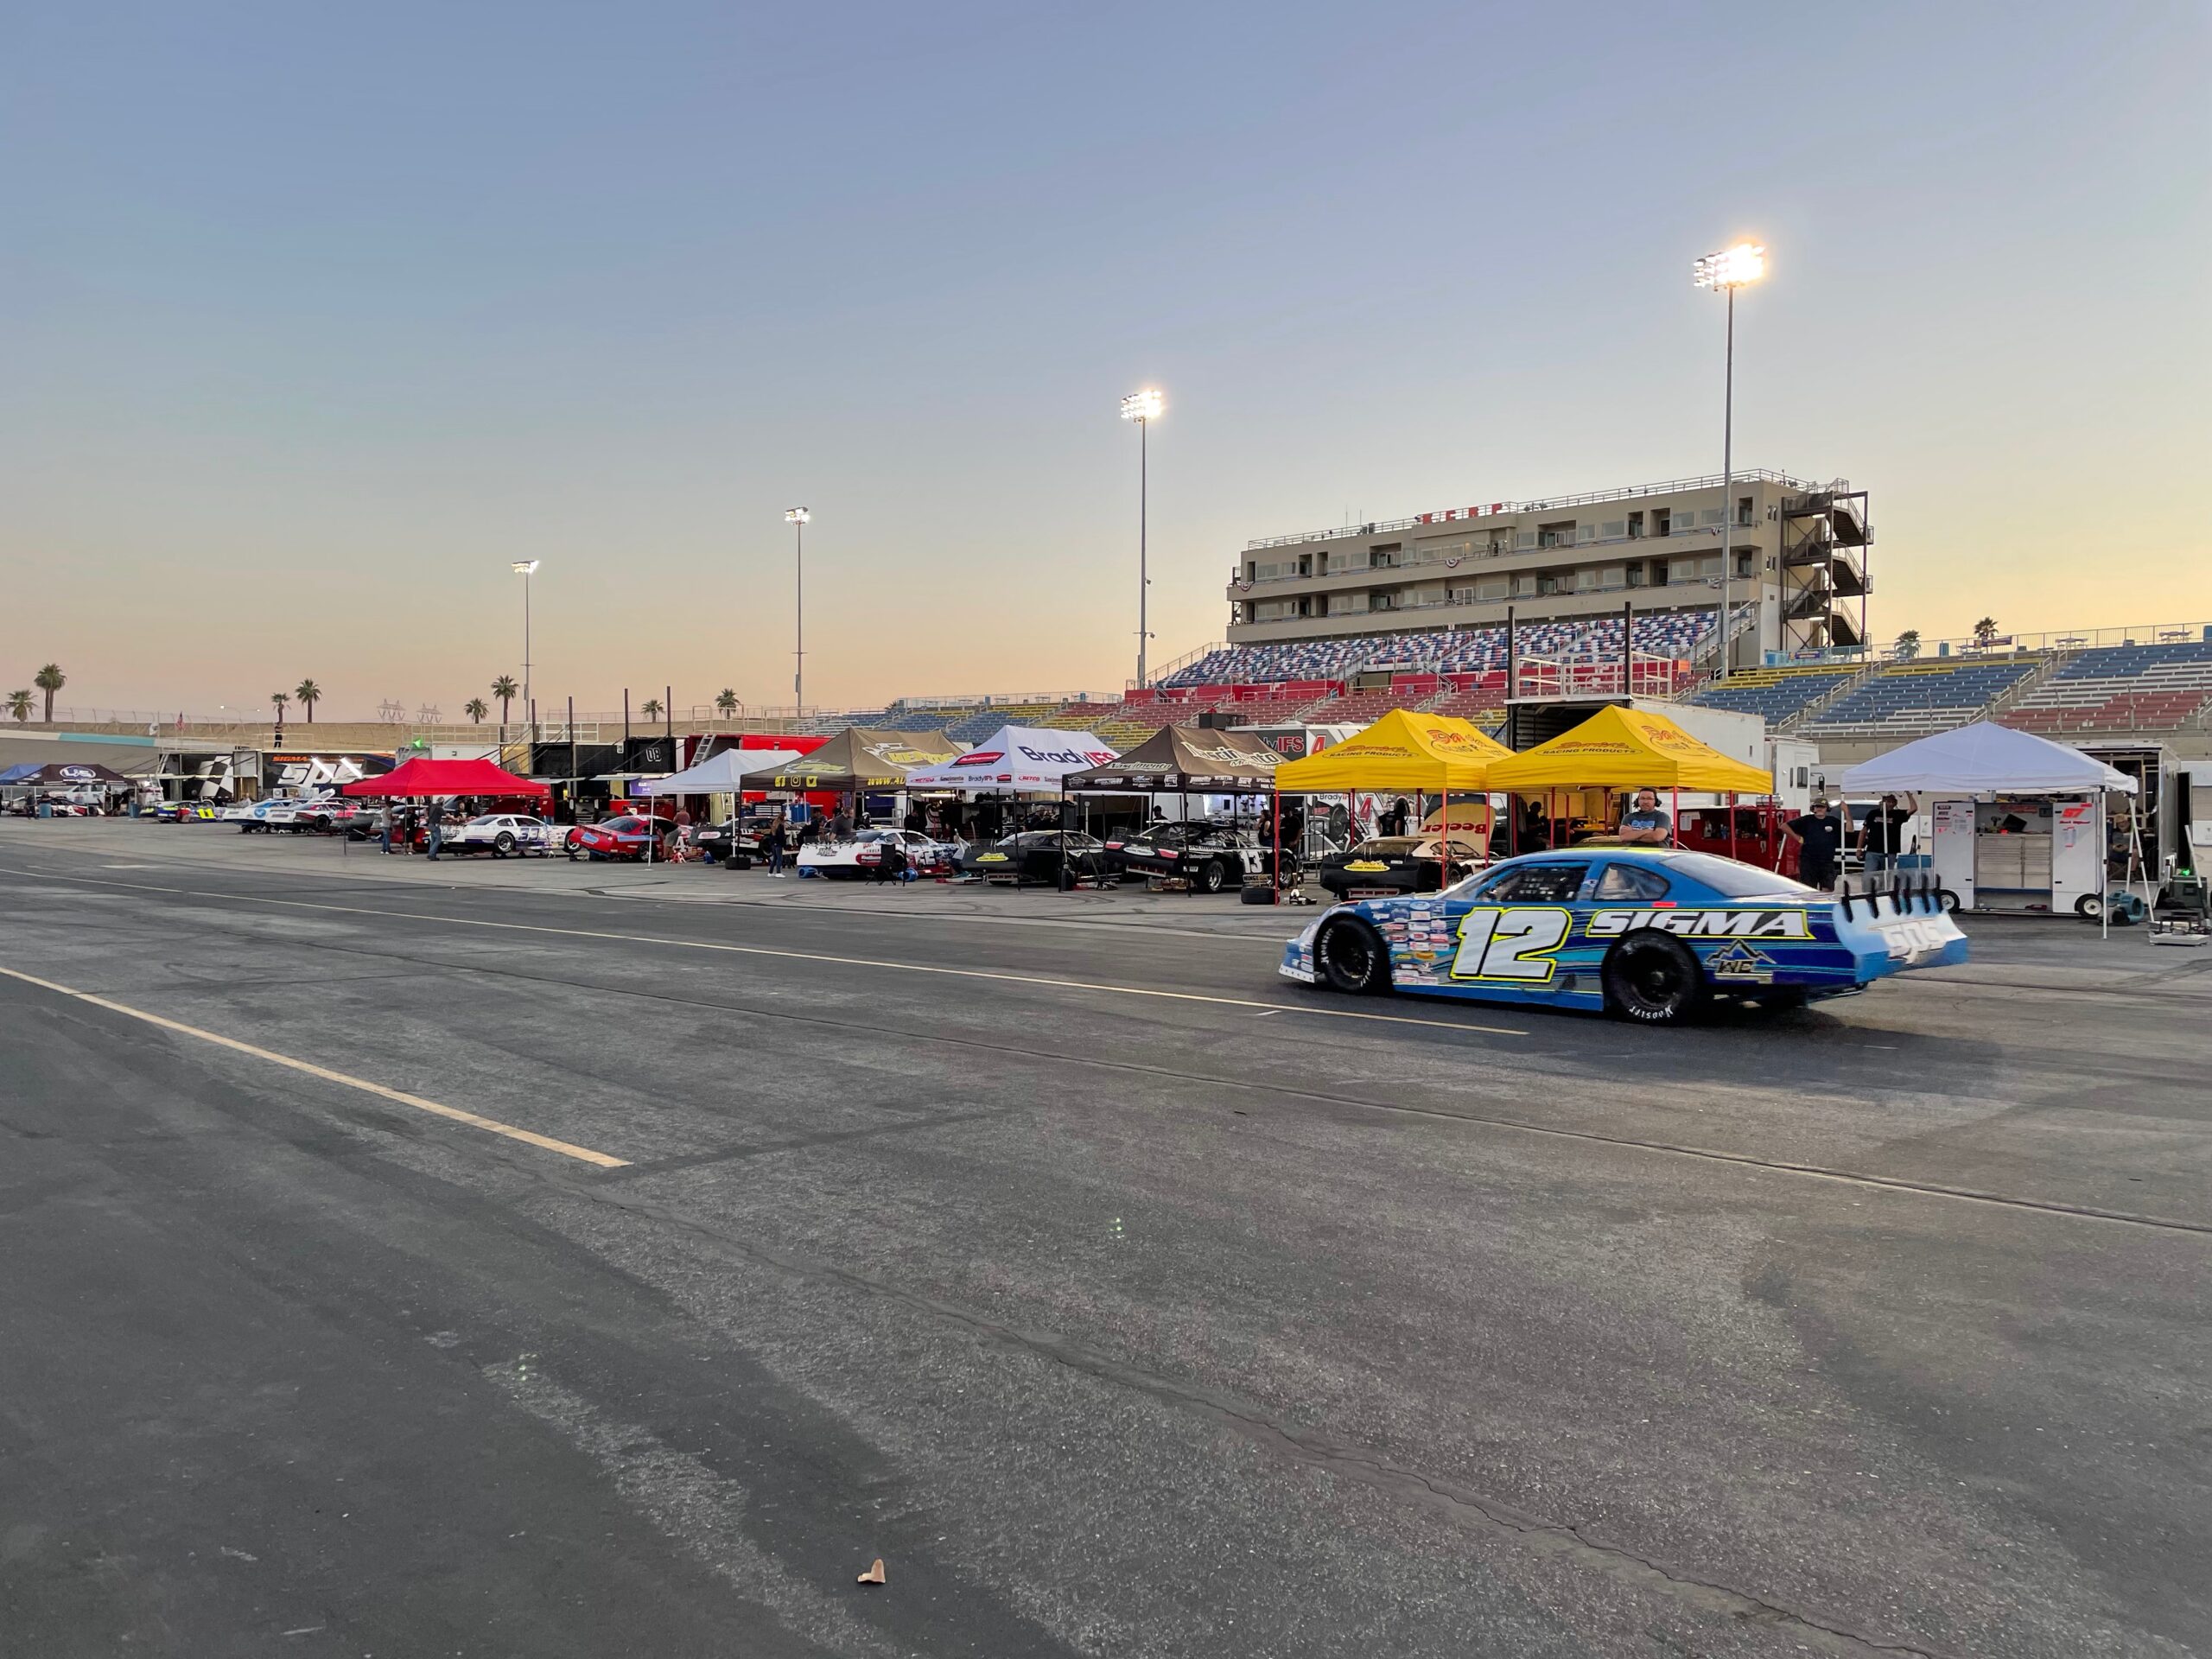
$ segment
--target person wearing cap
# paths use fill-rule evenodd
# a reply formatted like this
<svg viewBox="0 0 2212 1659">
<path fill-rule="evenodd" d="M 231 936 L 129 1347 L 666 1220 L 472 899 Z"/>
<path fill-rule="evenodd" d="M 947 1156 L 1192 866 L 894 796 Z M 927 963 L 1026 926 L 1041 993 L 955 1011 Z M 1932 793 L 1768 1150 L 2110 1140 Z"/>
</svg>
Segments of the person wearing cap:
<svg viewBox="0 0 2212 1659">
<path fill-rule="evenodd" d="M 1827 800 L 1816 797 L 1812 802 L 1808 812 L 1784 823 L 1784 832 L 1799 846 L 1799 880 L 1823 891 L 1833 889 L 1836 874 L 1837 855 L 1841 843 L 1843 826 L 1832 813 Z"/>
<path fill-rule="evenodd" d="M 1901 807 L 1897 794 L 1885 794 L 1877 808 L 1868 815 L 1861 827 L 1859 841 L 1864 868 L 1869 877 L 1881 874 L 1894 868 L 1899 856 L 1905 852 L 1905 830 L 1917 813 L 1917 797 L 1908 792 Z"/>
</svg>

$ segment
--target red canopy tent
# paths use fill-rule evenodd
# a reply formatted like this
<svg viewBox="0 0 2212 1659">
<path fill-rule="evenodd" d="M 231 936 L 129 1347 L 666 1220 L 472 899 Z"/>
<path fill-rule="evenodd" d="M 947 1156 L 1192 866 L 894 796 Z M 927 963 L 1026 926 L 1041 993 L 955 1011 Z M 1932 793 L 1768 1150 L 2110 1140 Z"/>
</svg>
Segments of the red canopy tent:
<svg viewBox="0 0 2212 1659">
<path fill-rule="evenodd" d="M 454 796 L 498 798 L 550 796 L 550 786 L 541 781 L 514 776 L 487 759 L 442 760 L 419 758 L 409 760 L 387 773 L 345 784 L 340 791 L 346 796 L 407 798 Z"/>
</svg>

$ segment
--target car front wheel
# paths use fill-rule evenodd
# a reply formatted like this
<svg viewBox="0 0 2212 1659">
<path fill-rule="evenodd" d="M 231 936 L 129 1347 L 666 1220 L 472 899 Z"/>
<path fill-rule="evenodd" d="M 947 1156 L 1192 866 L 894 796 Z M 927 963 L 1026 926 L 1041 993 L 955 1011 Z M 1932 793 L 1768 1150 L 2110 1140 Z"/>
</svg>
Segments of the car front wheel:
<svg viewBox="0 0 2212 1659">
<path fill-rule="evenodd" d="M 1709 999 L 1702 969 L 1689 949 L 1670 936 L 1649 931 L 1631 934 L 1615 945 L 1604 963 L 1603 980 L 1606 1007 L 1618 1017 L 1646 1024 L 1679 1024 L 1698 1012 Z"/>
<path fill-rule="evenodd" d="M 1319 932 L 1314 944 L 1315 960 L 1324 979 L 1332 988 L 1351 995 L 1375 995 L 1389 988 L 1389 981 L 1388 950 L 1380 935 L 1365 921 L 1349 918 L 1327 924 Z"/>
<path fill-rule="evenodd" d="M 1201 869 L 1193 886 L 1194 890 L 1208 894 L 1217 894 L 1224 890 L 1227 881 L 1227 868 L 1221 860 L 1209 860 Z"/>
</svg>

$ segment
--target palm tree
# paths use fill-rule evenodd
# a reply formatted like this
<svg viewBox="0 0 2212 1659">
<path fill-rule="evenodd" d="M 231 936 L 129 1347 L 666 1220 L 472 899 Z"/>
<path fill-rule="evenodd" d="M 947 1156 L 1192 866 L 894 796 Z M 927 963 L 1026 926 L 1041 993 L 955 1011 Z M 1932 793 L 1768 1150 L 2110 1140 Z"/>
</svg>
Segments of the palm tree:
<svg viewBox="0 0 2212 1659">
<path fill-rule="evenodd" d="M 50 663 L 40 668 L 34 678 L 34 683 L 44 695 L 44 723 L 52 724 L 54 696 L 66 684 L 67 676 L 58 664 Z"/>
<path fill-rule="evenodd" d="M 292 695 L 305 709 L 307 724 L 312 725 L 314 718 L 313 709 L 322 695 L 320 686 L 311 678 L 303 678 Z"/>
<path fill-rule="evenodd" d="M 648 698 L 641 706 L 641 713 L 648 721 L 657 718 L 661 712 L 663 706 L 659 700 Z"/>
<path fill-rule="evenodd" d="M 481 697 L 470 699 L 464 706 L 464 710 L 473 723 L 480 724 L 488 713 L 488 707 Z"/>
<path fill-rule="evenodd" d="M 1921 645 L 1921 634 L 1918 629 L 1906 629 L 1897 636 L 1894 653 L 1897 660 L 1910 661 L 1917 658 Z"/>
<path fill-rule="evenodd" d="M 7 711 L 19 724 L 27 723 L 34 699 L 32 692 L 27 688 L 9 692 L 6 696 Z"/>
<path fill-rule="evenodd" d="M 715 699 L 717 709 L 726 717 L 734 716 L 741 703 L 733 688 L 724 688 Z"/>
<path fill-rule="evenodd" d="M 499 700 L 501 710 L 501 725 L 505 725 L 509 720 L 509 709 L 512 700 L 519 694 L 519 686 L 512 677 L 502 675 L 496 677 L 490 689 L 492 696 Z"/>
<path fill-rule="evenodd" d="M 1993 642 L 1998 634 L 1999 625 L 1993 617 L 1986 616 L 1975 621 L 1972 632 L 1974 642 L 1978 645 L 1986 647 Z"/>
<path fill-rule="evenodd" d="M 276 725 L 279 729 L 283 725 L 289 694 L 281 691 L 270 694 L 270 700 L 276 709 Z"/>
</svg>

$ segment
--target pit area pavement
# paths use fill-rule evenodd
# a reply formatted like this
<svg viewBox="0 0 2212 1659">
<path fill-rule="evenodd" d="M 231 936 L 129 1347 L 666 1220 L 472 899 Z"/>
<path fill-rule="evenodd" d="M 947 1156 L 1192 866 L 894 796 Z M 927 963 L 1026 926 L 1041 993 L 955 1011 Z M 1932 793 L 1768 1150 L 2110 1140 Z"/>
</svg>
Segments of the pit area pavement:
<svg viewBox="0 0 2212 1659">
<path fill-rule="evenodd" d="M 2063 923 L 1970 923 L 1978 960 L 1792 1017 L 1656 1033 L 1580 1017 L 1311 995 L 1274 979 L 1275 943 L 1307 916 L 1190 898 L 848 887 L 710 870 L 387 859 L 327 842 L 117 822 L 0 823 L 0 1626 L 30 1652 L 1367 1655 L 2186 1654 L 2212 1643 L 2212 1487 L 2202 1405 L 2212 1303 L 2207 957 Z M 619 1160 L 601 1167 L 411 1105 L 396 1093 Z M 888 1585 L 852 1583 L 880 1554 Z"/>
</svg>

